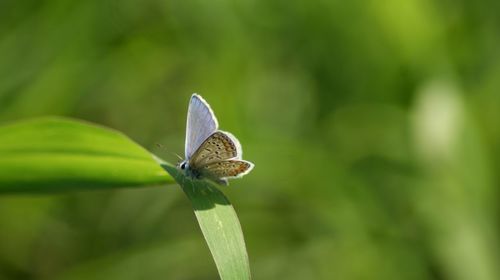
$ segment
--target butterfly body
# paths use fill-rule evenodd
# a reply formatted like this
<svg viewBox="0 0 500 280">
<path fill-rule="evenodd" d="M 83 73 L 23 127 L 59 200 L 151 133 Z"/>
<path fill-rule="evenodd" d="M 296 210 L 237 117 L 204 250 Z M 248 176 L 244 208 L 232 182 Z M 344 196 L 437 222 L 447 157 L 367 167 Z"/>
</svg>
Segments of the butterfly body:
<svg viewBox="0 0 500 280">
<path fill-rule="evenodd" d="M 218 130 L 218 123 L 213 112 L 207 102 L 199 95 L 193 94 L 190 101 L 188 111 L 185 153 L 187 158 L 179 164 L 179 168 L 188 176 L 192 178 L 199 179 L 206 178 L 227 185 L 227 179 L 240 177 L 246 174 L 255 166 L 250 162 L 242 160 L 242 149 L 240 144 L 236 137 L 230 133 Z"/>
</svg>

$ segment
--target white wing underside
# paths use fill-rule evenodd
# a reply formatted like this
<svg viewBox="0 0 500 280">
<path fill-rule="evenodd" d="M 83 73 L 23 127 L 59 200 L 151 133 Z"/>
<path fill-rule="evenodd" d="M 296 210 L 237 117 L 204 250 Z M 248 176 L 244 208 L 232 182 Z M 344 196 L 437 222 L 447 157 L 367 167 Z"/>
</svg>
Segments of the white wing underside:
<svg viewBox="0 0 500 280">
<path fill-rule="evenodd" d="M 212 110 L 206 101 L 200 96 L 194 93 L 191 97 L 188 110 L 186 132 L 185 155 L 187 160 L 191 158 L 191 157 L 205 140 L 213 133 L 217 130 L 218 126 L 217 120 Z"/>
<path fill-rule="evenodd" d="M 218 130 L 211 134 L 197 149 L 193 154 L 191 158 L 188 162 L 190 167 L 195 169 L 199 169 L 211 164 L 229 160 L 241 160 L 242 154 L 241 146 L 239 142 L 231 133 Z"/>
<path fill-rule="evenodd" d="M 228 132 L 219 130 L 218 131 L 228 136 L 234 144 L 236 147 L 236 157 L 233 159 L 242 159 L 242 148 L 240 143 L 238 139 L 232 134 Z"/>
</svg>

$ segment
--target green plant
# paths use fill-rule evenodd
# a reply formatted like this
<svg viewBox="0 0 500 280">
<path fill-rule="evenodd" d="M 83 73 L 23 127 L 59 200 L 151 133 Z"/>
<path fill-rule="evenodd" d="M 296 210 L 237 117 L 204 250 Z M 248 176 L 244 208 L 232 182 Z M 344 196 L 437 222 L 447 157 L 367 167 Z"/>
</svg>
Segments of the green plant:
<svg viewBox="0 0 500 280">
<path fill-rule="evenodd" d="M 191 202 L 199 223 L 222 279 L 250 279 L 249 263 L 242 232 L 237 216 L 231 204 L 221 191 L 211 182 L 188 179 L 172 165 L 158 158 L 119 132 L 103 127 L 71 119 L 52 117 L 14 123 L 0 127 L 0 193 L 32 193 L 37 192 L 50 193 L 94 189 L 104 189 L 126 187 L 140 187 L 178 183 Z"/>
</svg>

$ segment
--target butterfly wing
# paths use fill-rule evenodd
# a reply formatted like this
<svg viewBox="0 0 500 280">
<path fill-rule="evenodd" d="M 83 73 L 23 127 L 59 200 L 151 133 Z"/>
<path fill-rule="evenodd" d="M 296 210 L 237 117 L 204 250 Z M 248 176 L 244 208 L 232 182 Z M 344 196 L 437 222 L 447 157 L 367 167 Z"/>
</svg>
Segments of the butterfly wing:
<svg viewBox="0 0 500 280">
<path fill-rule="evenodd" d="M 240 177 L 250 172 L 254 167 L 253 163 L 247 161 L 236 159 L 231 159 L 233 160 L 228 160 L 217 162 L 212 163 L 202 167 L 199 171 L 202 176 L 219 181 L 222 179 L 231 178 L 235 178 Z"/>
<path fill-rule="evenodd" d="M 231 134 L 227 132 L 221 131 L 216 131 L 207 138 L 194 153 L 191 158 L 189 162 L 189 166 L 194 169 L 199 169 L 207 165 L 214 163 L 219 162 L 230 159 L 241 159 L 242 153 L 241 145 L 237 139 Z"/>
<path fill-rule="evenodd" d="M 233 178 L 240 177 L 251 171 L 254 165 L 250 162 L 242 160 L 242 150 L 239 141 L 231 134 L 227 132 L 217 130 L 218 124 L 215 115 L 206 101 L 199 95 L 193 94 L 190 101 L 188 112 L 186 135 L 185 153 L 189 168 L 193 174 L 214 180 L 221 183 L 227 184 L 227 178 Z"/>
<path fill-rule="evenodd" d="M 186 159 L 190 159 L 196 151 L 206 139 L 216 131 L 218 127 L 218 122 L 213 112 L 207 102 L 200 96 L 194 93 L 191 97 L 188 110 L 186 132 L 185 153 Z"/>
</svg>

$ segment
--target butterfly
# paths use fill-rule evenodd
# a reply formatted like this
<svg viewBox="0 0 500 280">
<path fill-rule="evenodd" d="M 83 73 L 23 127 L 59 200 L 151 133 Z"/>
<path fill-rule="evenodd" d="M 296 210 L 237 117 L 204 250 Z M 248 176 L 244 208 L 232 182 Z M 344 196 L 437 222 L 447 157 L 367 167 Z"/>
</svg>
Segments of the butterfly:
<svg viewBox="0 0 500 280">
<path fill-rule="evenodd" d="M 199 179 L 208 179 L 224 185 L 228 185 L 228 179 L 233 178 L 237 178 L 249 173 L 253 169 L 254 164 L 248 161 L 242 160 L 242 149 L 240 144 L 236 137 L 228 132 L 218 130 L 218 122 L 212 110 L 206 101 L 199 94 L 192 94 L 189 104 L 187 118 L 185 146 L 185 159 L 177 165 L 188 177 Z"/>
</svg>

